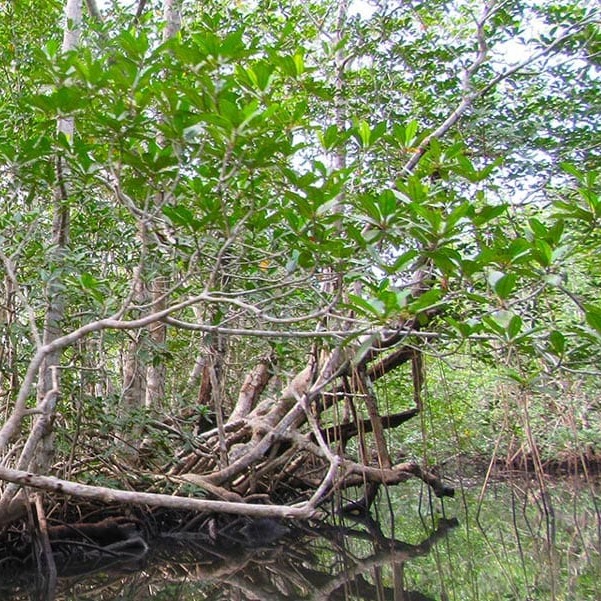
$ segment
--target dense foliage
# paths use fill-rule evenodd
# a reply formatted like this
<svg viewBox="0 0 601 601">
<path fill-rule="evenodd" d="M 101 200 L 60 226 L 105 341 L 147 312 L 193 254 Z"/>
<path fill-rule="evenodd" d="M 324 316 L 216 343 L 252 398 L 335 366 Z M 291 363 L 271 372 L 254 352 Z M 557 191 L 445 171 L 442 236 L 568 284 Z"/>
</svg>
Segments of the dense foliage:
<svg viewBox="0 0 601 601">
<path fill-rule="evenodd" d="M 595 446 L 599 408 L 589 397 L 601 342 L 599 199 L 599 13 L 587 3 L 463 1 L 350 3 L 257 1 L 184 3 L 182 26 L 167 30 L 177 3 L 168 3 L 163 20 L 157 3 L 110 3 L 84 15 L 78 44 L 61 47 L 63 6 L 50 0 L 0 4 L 1 71 L 0 120 L 1 258 L 3 262 L 0 389 L 6 423 L 0 436 L 3 457 L 18 469 L 60 474 L 66 479 L 123 484 L 133 464 L 156 474 L 175 458 L 175 449 L 191 450 L 204 420 L 216 419 L 221 467 L 236 460 L 236 441 L 226 440 L 223 423 L 241 410 L 247 375 L 256 366 L 269 365 L 269 381 L 255 391 L 288 401 L 285 388 L 308 363 L 316 396 L 333 377 L 363 366 L 385 350 L 405 347 L 426 357 L 426 390 L 421 366 L 379 380 L 380 413 L 402 410 L 404 401 L 426 402 L 434 428 L 417 428 L 431 447 L 491 454 L 498 431 L 504 432 L 507 451 L 549 444 L 548 455 L 568 446 L 545 438 L 549 417 Z M 322 415 L 322 428 L 346 419 L 336 408 Z M 354 417 L 377 417 L 359 398 Z M 453 408 L 457 436 L 448 437 L 448 407 Z M 492 383 L 486 399 L 473 373 Z M 452 390 L 474 382 L 467 397 Z M 566 414 L 565 394 L 579 403 Z M 66 31 L 80 26 L 67 18 Z"/>
</svg>

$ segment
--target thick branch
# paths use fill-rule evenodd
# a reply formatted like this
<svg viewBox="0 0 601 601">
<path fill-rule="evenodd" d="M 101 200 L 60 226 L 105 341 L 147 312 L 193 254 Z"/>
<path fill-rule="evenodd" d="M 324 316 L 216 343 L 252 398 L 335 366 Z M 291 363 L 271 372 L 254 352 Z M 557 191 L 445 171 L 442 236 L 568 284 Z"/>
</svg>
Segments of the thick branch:
<svg viewBox="0 0 601 601">
<path fill-rule="evenodd" d="M 414 354 L 414 349 L 409 346 L 404 346 L 386 356 L 376 363 L 370 366 L 367 373 L 368 377 L 373 381 L 385 375 L 401 365 L 411 360 Z"/>
<path fill-rule="evenodd" d="M 416 462 L 408 462 L 396 465 L 389 469 L 382 469 L 378 467 L 365 466 L 354 462 L 345 462 L 344 465 L 350 472 L 345 478 L 344 486 L 360 486 L 364 485 L 366 481 L 375 482 L 388 485 L 402 483 L 412 476 L 417 477 L 432 488 L 437 497 L 454 497 L 454 488 L 445 484 L 437 477 L 431 473 L 424 470 Z"/>
<path fill-rule="evenodd" d="M 107 503 L 119 503 L 152 507 L 161 507 L 194 511 L 223 513 L 256 517 L 272 517 L 305 519 L 311 517 L 314 511 L 310 506 L 304 505 L 300 507 L 272 506 L 189 498 L 170 495 L 118 490 L 105 487 L 86 485 L 52 477 L 42 476 L 23 471 L 0 466 L 0 479 L 20 485 L 56 493 Z"/>
<path fill-rule="evenodd" d="M 231 422 L 247 416 L 256 403 L 262 393 L 265 389 L 271 377 L 273 364 L 276 356 L 272 354 L 261 358 L 257 364 L 246 377 L 240 390 L 236 405 L 227 422 Z"/>
</svg>

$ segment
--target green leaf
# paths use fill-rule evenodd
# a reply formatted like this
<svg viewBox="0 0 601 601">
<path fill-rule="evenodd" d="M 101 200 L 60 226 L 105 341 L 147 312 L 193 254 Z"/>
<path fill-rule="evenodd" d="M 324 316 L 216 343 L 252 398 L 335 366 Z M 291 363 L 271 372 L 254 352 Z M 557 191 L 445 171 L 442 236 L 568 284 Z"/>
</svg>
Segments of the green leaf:
<svg viewBox="0 0 601 601">
<path fill-rule="evenodd" d="M 570 163 L 566 162 L 560 162 L 560 166 L 563 171 L 575 177 L 579 181 L 584 181 L 585 177 L 583 172 L 576 168 L 576 166 Z"/>
<path fill-rule="evenodd" d="M 514 289 L 517 280 L 516 275 L 511 273 L 507 274 L 495 270 L 491 270 L 488 275 L 488 281 L 497 295 L 504 300 L 509 297 Z"/>
<path fill-rule="evenodd" d="M 396 197 L 392 190 L 386 189 L 379 195 L 377 200 L 379 209 L 383 217 L 388 217 L 396 213 L 397 209 L 398 209 Z"/>
<path fill-rule="evenodd" d="M 413 145 L 415 141 L 415 137 L 417 133 L 418 127 L 418 122 L 415 120 L 411 120 L 405 127 L 405 133 L 404 144 L 408 147 Z"/>
<path fill-rule="evenodd" d="M 544 238 L 547 236 L 548 231 L 546 227 L 539 220 L 535 218 L 530 218 L 528 222 L 533 232 L 537 237 Z"/>
<path fill-rule="evenodd" d="M 515 315 L 513 312 L 506 310 L 498 310 L 489 316 L 485 316 L 483 320 L 493 331 L 505 338 L 506 338 L 509 331 L 510 325 Z"/>
<path fill-rule="evenodd" d="M 243 29 L 239 29 L 227 36 L 220 45 L 218 51 L 221 56 L 229 58 L 239 56 L 244 53 L 245 47 L 242 39 L 244 31 Z"/>
<path fill-rule="evenodd" d="M 585 310 L 585 316 L 587 324 L 593 328 L 597 333 L 601 334 L 601 308 L 595 305 L 591 304 L 586 304 L 584 308 Z"/>
<path fill-rule="evenodd" d="M 497 281 L 494 286 L 494 290 L 499 297 L 504 300 L 508 298 L 514 290 L 517 279 L 514 274 L 506 274 Z"/>
<path fill-rule="evenodd" d="M 424 202 L 427 198 L 427 190 L 419 175 L 411 175 L 404 184 L 398 181 L 398 186 L 400 191 L 404 192 L 409 199 L 418 203 Z"/>
<path fill-rule="evenodd" d="M 561 355 L 564 353 L 566 345 L 566 338 L 562 333 L 557 330 L 552 330 L 549 335 L 549 341 L 553 350 L 557 355 Z"/>
<path fill-rule="evenodd" d="M 370 143 L 371 135 L 371 131 L 369 125 L 366 121 L 362 120 L 356 125 L 356 131 L 358 135 L 358 138 L 363 148 L 369 147 Z"/>
<path fill-rule="evenodd" d="M 472 334 L 475 329 L 473 325 L 465 321 L 460 321 L 455 319 L 450 316 L 445 316 L 445 322 L 449 324 L 462 338 L 467 338 Z"/>
<path fill-rule="evenodd" d="M 298 76 L 302 75 L 305 71 L 305 67 L 304 56 L 299 51 L 292 56 L 292 60 L 294 65 L 294 75 Z"/>
<path fill-rule="evenodd" d="M 454 249 L 447 247 L 442 247 L 428 253 L 426 255 L 433 260 L 435 264 L 445 275 L 449 276 L 457 274 L 461 266 L 461 255 Z"/>
<path fill-rule="evenodd" d="M 523 320 L 518 315 L 514 315 L 510 320 L 507 329 L 507 335 L 510 340 L 515 338 L 520 332 L 522 328 L 523 324 Z"/>
<path fill-rule="evenodd" d="M 397 257 L 392 265 L 389 269 L 389 273 L 397 273 L 401 271 L 419 255 L 419 251 L 412 249 L 403 253 Z"/>
<path fill-rule="evenodd" d="M 57 56 L 60 50 L 61 45 L 58 39 L 48 40 L 44 46 L 44 52 L 48 58 L 53 59 Z"/>
<path fill-rule="evenodd" d="M 438 305 L 442 297 L 442 291 L 438 289 L 431 289 L 422 294 L 409 305 L 409 310 L 415 314 L 428 309 L 431 309 Z"/>
<path fill-rule="evenodd" d="M 467 202 L 462 202 L 451 211 L 446 218 L 445 235 L 451 233 L 453 229 L 457 224 L 460 220 L 464 219 L 469 212 L 470 208 L 470 204 Z"/>
<path fill-rule="evenodd" d="M 269 88 L 273 79 L 274 66 L 265 61 L 259 61 L 251 67 L 246 70 L 246 74 L 255 87 L 265 93 Z"/>
<path fill-rule="evenodd" d="M 80 275 L 80 280 L 82 287 L 89 290 L 98 288 L 100 282 L 93 276 L 89 273 L 85 272 Z"/>
<path fill-rule="evenodd" d="M 549 242 L 555 246 L 555 245 L 559 244 L 562 238 L 565 226 L 565 221 L 559 218 L 553 225 L 548 228 L 547 238 Z"/>
<path fill-rule="evenodd" d="M 374 316 L 381 319 L 385 314 L 385 304 L 378 299 L 371 298 L 369 300 L 357 295 L 349 294 L 348 299 L 350 304 L 354 310 L 357 310 L 361 313 Z"/>
<path fill-rule="evenodd" d="M 385 134 L 387 129 L 387 125 L 386 122 L 379 122 L 372 128 L 371 133 L 371 143 L 373 144 Z"/>
<path fill-rule="evenodd" d="M 504 204 L 498 205 L 488 205 L 479 210 L 476 214 L 472 219 L 473 223 L 477 226 L 481 226 L 498 217 L 506 212 L 508 205 Z"/>
<path fill-rule="evenodd" d="M 200 221 L 196 219 L 191 210 L 182 205 L 167 205 L 162 208 L 163 213 L 169 218 L 174 225 L 184 226 L 192 231 L 198 231 L 202 225 Z"/>
<path fill-rule="evenodd" d="M 550 245 L 544 240 L 539 239 L 534 241 L 533 257 L 534 255 L 535 260 L 539 262 L 541 266 L 546 267 L 550 266 L 552 262 L 553 258 L 553 251 Z"/>
<path fill-rule="evenodd" d="M 330 150 L 339 143 L 339 133 L 338 128 L 335 124 L 331 124 L 325 131 L 318 132 L 318 136 L 322 145 L 325 150 Z"/>
</svg>

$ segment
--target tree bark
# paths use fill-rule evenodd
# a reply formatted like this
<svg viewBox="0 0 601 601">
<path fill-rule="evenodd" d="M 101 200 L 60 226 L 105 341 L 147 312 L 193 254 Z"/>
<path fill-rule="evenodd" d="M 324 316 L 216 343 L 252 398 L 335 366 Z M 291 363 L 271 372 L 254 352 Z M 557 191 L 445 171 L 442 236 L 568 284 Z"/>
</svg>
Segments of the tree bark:
<svg viewBox="0 0 601 601">
<path fill-rule="evenodd" d="M 120 490 L 98 486 L 91 486 L 51 477 L 38 475 L 25 471 L 0 466 L 0 479 L 9 482 L 23 486 L 56 493 L 63 495 L 72 495 L 78 498 L 87 499 L 105 503 L 119 503 L 152 507 L 164 507 L 174 509 L 223 513 L 256 517 L 270 517 L 306 519 L 314 515 L 317 509 L 309 504 L 297 507 L 218 501 L 169 495 Z"/>
<path fill-rule="evenodd" d="M 149 337 L 152 347 L 154 358 L 148 366 L 146 376 L 145 407 L 159 409 L 164 403 L 165 392 L 166 370 L 164 359 L 165 347 L 167 339 L 167 326 L 163 321 L 158 321 L 149 326 Z M 168 278 L 164 276 L 157 276 L 151 284 L 151 292 L 152 312 L 159 312 L 165 310 L 168 291 Z"/>
<path fill-rule="evenodd" d="M 150 327 L 149 334 L 150 341 L 155 350 L 155 357 L 146 368 L 146 382 L 145 405 L 148 409 L 159 407 L 164 402 L 166 374 L 166 370 L 163 358 L 164 348 L 167 338 L 167 325 L 163 322 L 157 321 Z M 163 32 L 163 41 L 167 41 L 177 35 L 181 27 L 181 10 L 182 0 L 165 0 L 163 10 L 163 17 L 165 25 Z M 163 275 L 155 277 L 150 285 L 152 312 L 162 311 L 166 305 L 169 286 L 169 278 Z M 158 193 L 156 199 L 159 205 L 169 200 L 168 194 Z M 161 138 L 158 144 L 165 144 L 165 140 Z M 143 10 L 143 5 L 139 4 L 138 11 Z M 138 12 L 135 19 L 139 18 Z"/>
<path fill-rule="evenodd" d="M 57 182 L 54 193 L 53 217 L 49 260 L 52 266 L 52 272 L 46 288 L 46 300 L 47 304 L 43 332 L 43 344 L 47 345 L 59 338 L 62 333 L 66 302 L 63 283 L 65 258 L 68 251 L 70 232 L 70 195 L 68 179 L 68 167 L 63 157 L 59 155 L 56 160 Z M 48 354 L 40 367 L 38 379 L 38 399 L 43 401 L 44 412 L 36 421 L 30 436 L 39 437 L 39 443 L 33 441 L 31 453 L 35 453 L 31 469 L 43 473 L 49 469 L 54 451 L 52 428 L 53 416 L 58 398 L 58 370 L 61 359 L 61 351 L 57 350 Z M 82 16 L 82 0 L 66 0 L 62 52 L 66 53 L 76 50 L 79 45 L 80 31 Z M 57 133 L 72 142 L 75 131 L 74 117 L 66 116 L 58 118 Z M 26 458 L 23 454 L 19 464 L 23 464 Z"/>
</svg>

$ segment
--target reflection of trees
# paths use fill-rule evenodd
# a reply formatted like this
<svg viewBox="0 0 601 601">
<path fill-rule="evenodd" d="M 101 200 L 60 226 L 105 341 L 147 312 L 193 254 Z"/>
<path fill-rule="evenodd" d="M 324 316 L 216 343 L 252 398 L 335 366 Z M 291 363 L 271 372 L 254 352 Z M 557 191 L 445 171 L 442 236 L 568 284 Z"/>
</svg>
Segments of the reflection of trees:
<svg viewBox="0 0 601 601">
<path fill-rule="evenodd" d="M 404 601 L 430 599 L 418 593 L 404 590 L 402 579 L 402 568 L 405 562 L 413 558 L 427 554 L 435 543 L 457 524 L 457 520 L 445 520 L 440 522 L 437 530 L 416 546 L 386 537 L 382 532 L 378 523 L 370 519 L 362 521 L 367 530 L 325 527 L 320 529 L 321 540 L 328 540 L 345 567 L 337 573 L 330 573 L 317 567 L 301 570 L 306 582 L 312 584 L 312 590 L 305 598 L 315 601 L 332 601 L 340 599 L 391 599 Z M 364 540 L 373 550 L 365 556 L 361 557 L 351 551 L 353 544 Z M 386 568 L 390 568 L 392 572 L 392 587 L 386 585 L 383 573 Z M 366 578 L 367 573 L 371 575 L 372 581 Z"/>
<path fill-rule="evenodd" d="M 273 520 L 254 520 L 238 519 L 228 523 L 217 523 L 218 518 L 210 518 L 193 530 L 185 527 L 155 536 L 146 553 L 144 547 L 134 548 L 109 547 L 105 554 L 98 547 L 92 561 L 74 558 L 68 562 L 58 562 L 58 588 L 51 593 L 35 582 L 35 570 L 13 570 L 13 578 L 3 574 L 0 592 L 13 599 L 116 599 L 145 599 L 154 595 L 158 598 L 180 599 L 279 601 L 294 599 L 312 601 L 335 601 L 343 599 L 390 599 L 410 601 L 429 599 L 418 593 L 405 591 L 402 584 L 402 567 L 409 559 L 427 554 L 431 548 L 457 521 L 442 521 L 434 532 L 418 544 L 412 545 L 384 536 L 376 522 L 367 521 L 353 527 L 324 525 L 296 527 L 294 531 Z"/>
</svg>

